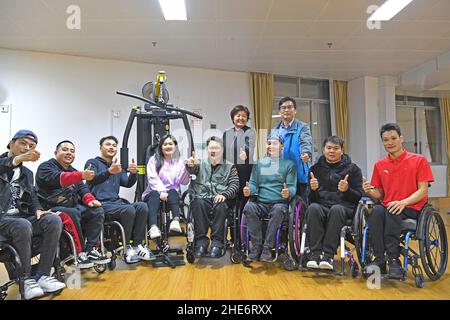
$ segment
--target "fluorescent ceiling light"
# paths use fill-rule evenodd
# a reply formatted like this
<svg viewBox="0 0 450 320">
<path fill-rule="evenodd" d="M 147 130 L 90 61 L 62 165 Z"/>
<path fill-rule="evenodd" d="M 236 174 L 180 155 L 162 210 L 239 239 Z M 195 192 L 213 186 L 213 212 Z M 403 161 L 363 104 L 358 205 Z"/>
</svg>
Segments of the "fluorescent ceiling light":
<svg viewBox="0 0 450 320">
<path fill-rule="evenodd" d="M 368 20 L 371 21 L 388 21 L 398 13 L 412 1 L 413 0 L 388 0 L 382 4 L 369 18 Z"/>
<path fill-rule="evenodd" d="M 160 5 L 164 15 L 165 20 L 187 20 L 186 8 L 184 0 L 159 0 Z"/>
</svg>

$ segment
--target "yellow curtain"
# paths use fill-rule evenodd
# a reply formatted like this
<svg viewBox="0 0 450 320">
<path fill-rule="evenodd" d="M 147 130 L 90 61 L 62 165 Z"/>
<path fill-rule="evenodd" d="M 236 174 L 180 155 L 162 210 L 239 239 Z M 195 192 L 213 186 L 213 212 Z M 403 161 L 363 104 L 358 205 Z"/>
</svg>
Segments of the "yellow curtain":
<svg viewBox="0 0 450 320">
<path fill-rule="evenodd" d="M 450 97 L 444 97 L 442 98 L 441 99 L 441 114 L 444 133 L 445 138 L 446 142 L 446 151 L 448 159 L 447 172 L 447 193 L 449 197 L 450 195 Z"/>
<path fill-rule="evenodd" d="M 258 159 L 264 155 L 266 138 L 271 128 L 273 96 L 273 83 L 274 81 L 273 74 L 261 73 L 252 73 L 250 75 L 250 83 L 251 97 L 254 114 L 254 128 L 257 134 L 256 147 L 256 152 Z"/>
<path fill-rule="evenodd" d="M 348 139 L 347 141 L 348 135 L 348 108 L 347 91 L 348 83 L 345 81 L 341 81 L 335 80 L 333 81 L 334 95 L 335 106 L 336 120 L 336 132 L 337 136 L 341 137 L 345 142 L 344 148 L 344 152 L 347 153 L 348 147 Z"/>
</svg>

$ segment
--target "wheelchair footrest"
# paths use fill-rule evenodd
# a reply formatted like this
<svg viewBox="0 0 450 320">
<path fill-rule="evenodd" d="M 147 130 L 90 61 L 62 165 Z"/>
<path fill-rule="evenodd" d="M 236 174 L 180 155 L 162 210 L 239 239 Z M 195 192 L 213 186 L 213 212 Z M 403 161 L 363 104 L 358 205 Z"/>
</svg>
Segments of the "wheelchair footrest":
<svg viewBox="0 0 450 320">
<path fill-rule="evenodd" d="M 168 261 L 167 260 L 168 258 L 174 266 L 180 266 L 185 265 L 184 256 L 185 255 L 173 255 L 166 257 L 161 255 L 156 257 L 157 258 L 151 261 L 152 265 L 154 268 L 161 267 L 172 267 Z"/>
</svg>

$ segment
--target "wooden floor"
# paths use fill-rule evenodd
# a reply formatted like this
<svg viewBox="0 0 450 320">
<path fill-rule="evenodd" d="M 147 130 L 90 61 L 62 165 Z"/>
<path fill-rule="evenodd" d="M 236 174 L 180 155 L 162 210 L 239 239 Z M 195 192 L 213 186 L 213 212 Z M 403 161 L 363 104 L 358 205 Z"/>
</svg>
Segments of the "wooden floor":
<svg viewBox="0 0 450 320">
<path fill-rule="evenodd" d="M 245 299 L 268 300 L 281 299 L 285 300 L 300 299 L 444 299 L 450 299 L 450 267 L 440 280 L 433 282 L 425 277 L 426 281 L 425 287 L 421 289 L 416 288 L 410 271 L 406 282 L 394 281 L 385 281 L 381 283 L 381 289 L 368 289 L 366 282 L 360 275 L 355 279 L 348 275 L 343 277 L 308 272 L 292 271 L 285 271 L 279 264 L 254 263 L 251 269 L 239 264 L 231 264 L 228 254 L 219 260 L 207 259 L 202 259 L 194 264 L 186 264 L 175 269 L 167 268 L 154 268 L 147 262 L 132 266 L 118 261 L 116 270 L 98 274 L 92 270 L 82 272 L 81 282 L 78 289 L 67 289 L 57 296 L 50 296 L 42 299 L 96 300 L 101 299 L 151 299 L 156 300 L 165 299 L 169 300 L 174 299 L 188 300 L 193 299 Z M 15 285 L 9 289 L 7 299 L 20 299 L 17 286 Z M 0 283 L 4 283 L 8 279 L 4 267 L 0 264 Z M 442 215 L 446 224 L 449 240 L 450 216 L 446 211 Z M 173 241 L 183 246 L 184 238 L 180 238 Z"/>
</svg>

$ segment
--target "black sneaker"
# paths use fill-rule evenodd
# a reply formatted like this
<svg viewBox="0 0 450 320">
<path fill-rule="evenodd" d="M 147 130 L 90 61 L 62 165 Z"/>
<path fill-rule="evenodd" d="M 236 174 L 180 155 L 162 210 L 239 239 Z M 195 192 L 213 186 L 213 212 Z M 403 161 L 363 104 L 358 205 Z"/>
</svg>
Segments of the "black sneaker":
<svg viewBox="0 0 450 320">
<path fill-rule="evenodd" d="M 389 264 L 388 277 L 392 279 L 402 279 L 404 276 L 401 261 L 397 258 L 390 259 L 392 258 L 389 259 Z"/>
<path fill-rule="evenodd" d="M 77 256 L 76 264 L 76 268 L 81 269 L 86 269 L 90 268 L 94 266 L 94 263 L 88 259 L 87 254 L 86 252 L 80 252 Z"/>
<path fill-rule="evenodd" d="M 254 245 L 250 250 L 248 257 L 251 260 L 259 260 L 262 250 L 262 249 L 261 245 Z"/>
<path fill-rule="evenodd" d="M 260 256 L 260 261 L 269 262 L 273 262 L 272 251 L 269 247 L 264 246 L 262 252 Z"/>
<path fill-rule="evenodd" d="M 87 255 L 87 257 L 89 260 L 95 264 L 106 264 L 110 262 L 111 260 L 111 259 L 99 253 L 96 248 L 93 248 Z"/>
<path fill-rule="evenodd" d="M 322 258 L 319 264 L 319 269 L 326 270 L 330 270 L 332 271 L 334 269 L 333 264 L 334 262 L 332 257 L 326 254 L 322 257 Z"/>
</svg>

